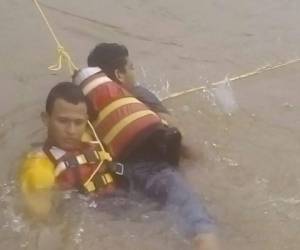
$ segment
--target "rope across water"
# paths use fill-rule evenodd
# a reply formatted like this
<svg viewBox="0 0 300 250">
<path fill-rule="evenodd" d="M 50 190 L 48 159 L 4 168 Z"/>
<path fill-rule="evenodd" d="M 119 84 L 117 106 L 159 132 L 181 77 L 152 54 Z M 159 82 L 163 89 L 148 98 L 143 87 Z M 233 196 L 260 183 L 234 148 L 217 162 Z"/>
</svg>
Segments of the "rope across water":
<svg viewBox="0 0 300 250">
<path fill-rule="evenodd" d="M 73 71 L 78 69 L 72 60 L 72 59 L 68 52 L 64 48 L 58 39 L 56 35 L 47 18 L 39 4 L 38 0 L 32 0 L 39 11 L 46 25 L 57 45 L 58 60 L 57 64 L 47 67 L 51 70 L 58 71 L 62 69 L 63 63 L 67 64 L 70 74 L 73 74 Z M 300 62 L 300 58 L 296 58 L 285 62 L 272 65 L 268 65 L 260 67 L 253 71 L 244 74 L 229 78 L 228 81 L 234 81 L 246 78 L 263 73 L 269 71 L 282 68 L 283 67 Z M 176 98 L 180 96 L 195 92 L 207 88 L 204 86 L 199 86 L 197 87 L 174 93 L 162 99 L 163 101 Z M 213 82 L 208 84 L 215 86 L 223 83 L 223 79 L 222 81 Z"/>
</svg>

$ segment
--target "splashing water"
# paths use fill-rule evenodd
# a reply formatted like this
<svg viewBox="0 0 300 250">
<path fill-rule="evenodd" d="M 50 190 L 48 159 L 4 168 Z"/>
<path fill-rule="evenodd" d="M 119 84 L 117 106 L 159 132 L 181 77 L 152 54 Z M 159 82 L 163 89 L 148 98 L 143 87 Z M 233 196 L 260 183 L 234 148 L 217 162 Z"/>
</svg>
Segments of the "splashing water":
<svg viewBox="0 0 300 250">
<path fill-rule="evenodd" d="M 211 87 L 212 93 L 214 94 L 215 98 L 217 104 L 223 112 L 229 115 L 230 115 L 235 112 L 238 108 L 238 106 L 233 90 L 231 86 L 230 80 L 226 77 L 224 80 L 219 82 Z"/>
</svg>

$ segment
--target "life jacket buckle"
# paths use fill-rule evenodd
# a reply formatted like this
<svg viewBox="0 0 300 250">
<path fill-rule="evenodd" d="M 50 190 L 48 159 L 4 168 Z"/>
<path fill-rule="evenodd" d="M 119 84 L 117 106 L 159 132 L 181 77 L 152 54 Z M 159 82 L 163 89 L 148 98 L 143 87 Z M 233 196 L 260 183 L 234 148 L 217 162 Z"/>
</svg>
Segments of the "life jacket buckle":
<svg viewBox="0 0 300 250">
<path fill-rule="evenodd" d="M 118 175 L 124 175 L 124 164 L 117 162 L 119 163 L 114 163 L 114 173 Z"/>
</svg>

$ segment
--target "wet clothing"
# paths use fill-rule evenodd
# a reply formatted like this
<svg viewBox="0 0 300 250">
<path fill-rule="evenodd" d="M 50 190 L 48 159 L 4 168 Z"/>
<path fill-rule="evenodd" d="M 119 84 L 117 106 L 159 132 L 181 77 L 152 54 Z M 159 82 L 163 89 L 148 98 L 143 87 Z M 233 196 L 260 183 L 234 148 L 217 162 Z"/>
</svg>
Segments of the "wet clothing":
<svg viewBox="0 0 300 250">
<path fill-rule="evenodd" d="M 168 114 L 169 112 L 167 109 L 157 97 L 157 96 L 150 91 L 146 88 L 142 86 L 138 85 L 135 85 L 130 91 L 136 98 L 145 104 L 153 111 L 157 113 L 164 113 Z"/>
<path fill-rule="evenodd" d="M 179 228 L 189 237 L 193 237 L 201 233 L 212 233 L 215 229 L 214 220 L 209 216 L 202 202 L 199 198 L 188 186 L 182 175 L 178 172 L 177 167 L 179 163 L 181 139 L 181 133 L 175 128 L 165 127 L 151 135 L 147 140 L 125 159 L 123 159 L 125 166 L 125 175 L 131 185 L 137 190 L 142 192 L 160 204 L 171 213 L 174 217 Z M 142 86 L 137 86 L 130 91 L 134 96 L 144 103 L 155 112 L 165 113 L 169 113 L 168 111 L 154 94 Z"/>
<path fill-rule="evenodd" d="M 131 92 L 109 78 L 102 72 L 99 73 L 80 83 L 80 87 L 92 105 L 92 109 L 97 113 L 97 118 L 92 121 L 96 134 L 103 143 L 113 159 L 118 160 L 134 151 L 136 147 L 143 143 L 142 139 L 146 140 L 158 129 L 166 125 L 159 115 L 151 110 L 147 105 L 137 99 Z"/>
<path fill-rule="evenodd" d="M 118 183 L 124 183 L 123 181 L 127 181 L 131 187 L 157 202 L 165 208 L 175 218 L 179 228 L 188 236 L 192 237 L 200 233 L 212 232 L 215 226 L 213 220 L 208 214 L 198 197 L 189 188 L 184 179 L 177 170 L 175 166 L 159 159 L 158 155 L 154 154 L 151 160 L 151 153 L 146 160 L 144 153 L 134 155 L 125 162 L 125 171 Z M 25 160 L 21 177 L 21 188 L 26 198 L 31 193 L 38 190 L 54 188 L 57 184 L 55 178 L 55 166 L 43 152 L 37 152 L 28 154 Z M 150 148 L 144 147 L 145 152 Z M 101 198 L 102 202 L 106 201 Z M 142 153 L 142 148 L 139 153 Z"/>
<path fill-rule="evenodd" d="M 49 159 L 43 151 L 37 150 L 26 155 L 22 165 L 21 173 L 20 178 L 21 186 L 21 190 L 25 195 L 38 190 L 48 189 L 52 189 L 55 185 L 55 166 Z"/>
<path fill-rule="evenodd" d="M 78 151 L 67 152 L 57 147 L 51 146 L 46 143 L 44 147 L 36 150 L 28 154 L 23 162 L 21 176 L 21 188 L 23 193 L 33 193 L 40 190 L 50 190 L 55 187 L 61 190 L 68 190 L 73 189 L 82 192 L 93 192 L 100 195 L 114 190 L 114 183 L 112 170 L 113 165 L 105 160 L 102 165 L 98 168 L 100 162 L 105 155 L 101 151 L 97 151 L 94 147 L 95 146 L 84 143 Z"/>
<path fill-rule="evenodd" d="M 176 168 L 178 164 L 181 139 L 180 132 L 175 128 L 164 127 L 158 130 L 133 152 L 129 155 L 122 159 L 125 166 L 125 175 L 121 178 L 128 181 L 131 186 L 154 200 L 160 204 L 172 214 L 187 236 L 193 237 L 198 234 L 212 232 L 214 229 L 214 223 L 207 213 L 203 205 L 196 195 L 190 190 L 185 181 Z M 36 188 L 44 185 L 45 188 L 50 188 L 54 186 L 54 165 L 49 165 L 47 169 L 43 169 L 37 162 L 30 166 L 23 172 L 22 185 L 28 189 L 30 185 Z M 162 113 L 168 113 L 167 109 L 164 107 L 157 97 L 145 88 L 140 86 L 135 86 L 131 91 L 133 95 L 149 107 L 152 111 Z M 39 177 L 42 172 L 47 180 L 45 183 Z"/>
<path fill-rule="evenodd" d="M 137 161 L 128 163 L 128 170 L 126 174 L 127 177 L 134 188 L 142 192 L 160 204 L 174 217 L 179 229 L 184 232 L 185 235 L 189 237 L 193 237 L 201 233 L 212 233 L 215 229 L 215 225 L 213 219 L 208 214 L 205 208 L 197 195 L 193 193 L 180 173 L 171 165 L 165 162 L 153 161 Z"/>
<path fill-rule="evenodd" d="M 163 159 L 167 161 L 172 165 L 178 165 L 179 161 L 180 149 L 181 141 L 182 137 L 180 132 L 177 128 L 173 127 L 165 126 L 161 126 L 154 131 L 140 139 L 139 142 L 146 141 L 146 143 L 140 143 L 128 157 L 132 159 L 140 158 L 146 161 L 149 160 L 159 160 Z M 169 111 L 167 109 L 157 97 L 157 96 L 150 91 L 146 88 L 139 85 L 135 85 L 130 91 L 136 98 L 145 104 L 153 111 L 156 113 L 162 113 L 169 114 Z"/>
</svg>

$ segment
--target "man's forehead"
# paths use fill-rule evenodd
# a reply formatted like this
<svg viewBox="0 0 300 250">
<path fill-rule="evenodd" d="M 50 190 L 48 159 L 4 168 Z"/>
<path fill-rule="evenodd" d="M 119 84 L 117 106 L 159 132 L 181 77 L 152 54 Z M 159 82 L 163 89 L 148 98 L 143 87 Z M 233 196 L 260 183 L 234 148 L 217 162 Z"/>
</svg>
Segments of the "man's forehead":
<svg viewBox="0 0 300 250">
<path fill-rule="evenodd" d="M 87 114 L 87 106 L 85 102 L 80 102 L 76 104 L 74 104 L 65 100 L 61 98 L 59 98 L 55 100 L 53 108 L 53 113 L 64 113 L 68 114 L 68 113 L 72 114 L 76 113 L 81 114 Z"/>
</svg>

